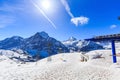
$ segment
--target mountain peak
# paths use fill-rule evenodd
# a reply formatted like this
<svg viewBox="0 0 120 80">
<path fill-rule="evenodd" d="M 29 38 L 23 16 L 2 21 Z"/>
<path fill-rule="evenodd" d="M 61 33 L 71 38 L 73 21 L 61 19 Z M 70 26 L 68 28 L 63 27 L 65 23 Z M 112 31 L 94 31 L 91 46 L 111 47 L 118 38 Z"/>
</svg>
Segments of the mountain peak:
<svg viewBox="0 0 120 80">
<path fill-rule="evenodd" d="M 20 39 L 24 39 L 22 37 L 18 36 L 14 36 L 10 38 L 17 40 Z"/>
<path fill-rule="evenodd" d="M 73 41 L 78 40 L 76 38 L 72 37 L 71 37 L 67 40 Z"/>
<path fill-rule="evenodd" d="M 43 32 L 38 32 L 34 35 L 39 35 L 43 37 L 44 38 L 48 38 L 49 36 L 46 32 L 42 31 Z"/>
</svg>

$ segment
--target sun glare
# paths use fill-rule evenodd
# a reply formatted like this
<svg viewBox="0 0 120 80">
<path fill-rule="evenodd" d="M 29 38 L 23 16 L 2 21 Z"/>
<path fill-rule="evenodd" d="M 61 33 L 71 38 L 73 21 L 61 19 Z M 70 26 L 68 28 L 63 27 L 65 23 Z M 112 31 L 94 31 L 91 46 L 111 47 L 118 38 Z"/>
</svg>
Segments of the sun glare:
<svg viewBox="0 0 120 80">
<path fill-rule="evenodd" d="M 42 7 L 46 9 L 50 9 L 51 6 L 50 1 L 46 0 L 43 0 L 42 5 Z"/>
</svg>

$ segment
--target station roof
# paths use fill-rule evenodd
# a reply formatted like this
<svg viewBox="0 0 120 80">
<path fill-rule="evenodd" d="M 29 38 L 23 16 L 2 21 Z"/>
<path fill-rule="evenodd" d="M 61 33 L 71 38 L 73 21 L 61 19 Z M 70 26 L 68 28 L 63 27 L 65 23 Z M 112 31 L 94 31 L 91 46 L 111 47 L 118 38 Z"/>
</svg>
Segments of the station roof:
<svg viewBox="0 0 120 80">
<path fill-rule="evenodd" d="M 108 35 L 96 36 L 92 38 L 86 39 L 84 40 L 91 41 L 109 41 L 113 40 L 120 41 L 120 34 L 110 34 L 112 35 Z"/>
</svg>

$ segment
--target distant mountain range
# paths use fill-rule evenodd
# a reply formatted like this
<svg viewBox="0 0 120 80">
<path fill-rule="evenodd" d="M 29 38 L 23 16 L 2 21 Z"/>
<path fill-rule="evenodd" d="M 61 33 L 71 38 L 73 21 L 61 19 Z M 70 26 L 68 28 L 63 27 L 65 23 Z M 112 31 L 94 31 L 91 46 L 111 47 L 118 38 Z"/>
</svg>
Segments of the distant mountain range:
<svg viewBox="0 0 120 80">
<path fill-rule="evenodd" d="M 49 55 L 57 54 L 59 52 L 69 52 L 68 48 L 63 44 L 59 41 L 51 37 L 49 37 L 49 36 L 46 32 L 42 31 L 43 32 L 38 32 L 34 35 L 28 38 L 25 38 L 25 39 L 21 37 L 17 36 L 12 36 L 14 37 L 3 39 L 5 40 L 0 41 L 0 49 L 4 49 L 8 50 L 15 49 L 21 49 L 28 52 L 30 54 L 34 56 L 39 54 L 38 53 L 42 56 L 40 57 L 45 57 Z M 46 55 L 43 54 L 47 53 L 46 54 Z M 48 53 L 50 54 L 47 54 Z"/>
<path fill-rule="evenodd" d="M 71 50 L 74 51 L 87 51 L 99 49 L 103 49 L 103 45 L 102 47 L 101 45 L 94 42 L 89 41 L 85 41 L 77 40 L 76 38 L 72 37 L 69 38 L 69 39 L 62 42 L 59 41 L 49 36 L 46 32 L 42 31 L 43 32 L 38 32 L 34 35 L 30 37 L 26 38 L 23 38 L 19 36 L 14 36 L 10 38 L 7 38 L 1 41 L 0 42 L 0 49 L 8 50 L 17 51 L 17 53 L 19 49 L 23 51 L 23 52 L 32 56 L 35 58 L 41 59 L 42 58 L 52 55 L 59 53 L 70 52 Z"/>
<path fill-rule="evenodd" d="M 80 51 L 84 51 L 85 52 L 93 50 L 102 49 L 103 49 L 103 46 L 94 42 L 90 41 L 88 41 L 82 40 L 84 41 L 80 40 L 75 39 L 77 38 L 71 37 L 67 40 L 62 42 L 69 50 Z"/>
</svg>

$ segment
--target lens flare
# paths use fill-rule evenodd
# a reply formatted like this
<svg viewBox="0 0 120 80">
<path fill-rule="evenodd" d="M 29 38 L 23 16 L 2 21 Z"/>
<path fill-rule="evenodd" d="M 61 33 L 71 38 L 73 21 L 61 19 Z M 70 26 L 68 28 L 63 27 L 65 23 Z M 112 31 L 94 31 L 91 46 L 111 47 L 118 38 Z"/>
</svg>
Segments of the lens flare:
<svg viewBox="0 0 120 80">
<path fill-rule="evenodd" d="M 41 3 L 43 8 L 48 9 L 52 8 L 51 7 L 50 0 L 49 1 L 47 0 L 43 0 Z"/>
</svg>

